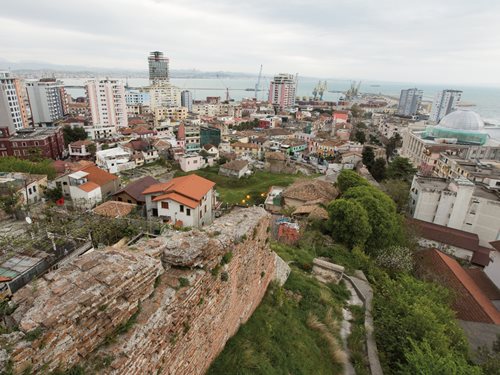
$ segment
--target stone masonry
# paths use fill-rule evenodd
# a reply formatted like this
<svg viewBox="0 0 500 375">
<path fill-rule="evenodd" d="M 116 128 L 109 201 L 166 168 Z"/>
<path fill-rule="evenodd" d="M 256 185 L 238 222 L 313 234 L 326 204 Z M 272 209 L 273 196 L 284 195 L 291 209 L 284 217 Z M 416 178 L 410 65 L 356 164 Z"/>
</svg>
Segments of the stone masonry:
<svg viewBox="0 0 500 375">
<path fill-rule="evenodd" d="M 12 316 L 22 332 L 13 334 L 8 353 L 17 374 L 29 366 L 36 373 L 48 372 L 57 368 L 68 368 L 79 363 L 85 365 L 95 363 L 100 358 L 107 358 L 107 365 L 98 371 L 105 374 L 203 374 L 223 348 L 226 342 L 251 315 L 260 302 L 281 261 L 268 247 L 269 215 L 261 208 L 234 210 L 203 229 L 186 232 L 170 232 L 161 237 L 142 241 L 130 247 L 118 246 L 86 254 L 24 288 L 14 298 L 18 307 Z"/>
</svg>

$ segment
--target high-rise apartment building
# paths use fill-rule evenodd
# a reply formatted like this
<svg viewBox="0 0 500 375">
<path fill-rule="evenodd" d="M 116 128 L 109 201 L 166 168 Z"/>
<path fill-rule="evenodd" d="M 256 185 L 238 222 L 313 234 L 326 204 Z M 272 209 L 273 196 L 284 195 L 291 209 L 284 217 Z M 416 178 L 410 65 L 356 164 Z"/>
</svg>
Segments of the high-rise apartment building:
<svg viewBox="0 0 500 375">
<path fill-rule="evenodd" d="M 183 90 L 181 93 L 181 106 L 187 108 L 188 110 L 188 112 L 192 112 L 193 102 L 192 94 L 191 92 L 187 90 Z"/>
<path fill-rule="evenodd" d="M 169 82 L 169 58 L 164 56 L 162 52 L 158 51 L 154 51 L 150 53 L 148 58 L 149 72 L 150 85 L 160 82 Z"/>
<path fill-rule="evenodd" d="M 459 102 L 460 102 L 462 91 L 458 90 L 451 90 L 447 89 L 437 93 L 432 106 L 431 114 L 429 119 L 437 124 L 445 116 L 456 109 Z"/>
<path fill-rule="evenodd" d="M 58 120 L 63 118 L 65 114 L 66 102 L 66 95 L 62 81 L 58 81 L 54 78 L 45 78 L 38 81 L 31 81 L 26 83 L 26 87 L 33 123 L 36 126 L 51 126 Z"/>
<path fill-rule="evenodd" d="M 181 107 L 181 91 L 178 87 L 174 86 L 167 82 L 157 82 L 157 83 L 149 87 L 150 101 L 150 108 L 153 112 L 156 108 L 167 107 Z"/>
<path fill-rule="evenodd" d="M 268 101 L 274 106 L 279 108 L 281 110 L 287 108 L 293 107 L 295 104 L 296 82 L 295 78 L 292 74 L 288 74 L 280 73 L 271 81 L 270 85 Z"/>
<path fill-rule="evenodd" d="M 89 104 L 93 126 L 108 127 L 126 127 L 128 124 L 124 85 L 121 81 L 110 79 L 96 79 L 86 82 L 86 92 Z"/>
<path fill-rule="evenodd" d="M 422 101 L 423 91 L 416 88 L 409 88 L 411 89 L 401 90 L 398 108 L 396 113 L 401 116 L 412 116 L 416 115 Z"/>
<path fill-rule="evenodd" d="M 10 72 L 4 71 L 0 71 L 0 128 L 9 128 L 9 134 L 14 134 L 18 130 L 29 126 L 26 108 L 24 101 L 21 81 L 10 74 Z"/>
</svg>

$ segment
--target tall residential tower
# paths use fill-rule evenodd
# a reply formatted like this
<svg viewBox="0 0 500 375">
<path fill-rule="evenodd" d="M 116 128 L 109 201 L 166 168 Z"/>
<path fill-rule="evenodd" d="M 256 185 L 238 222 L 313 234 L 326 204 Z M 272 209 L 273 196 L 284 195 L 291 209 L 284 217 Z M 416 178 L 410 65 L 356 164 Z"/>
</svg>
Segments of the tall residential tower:
<svg viewBox="0 0 500 375">
<path fill-rule="evenodd" d="M 128 125 L 127 110 L 125 96 L 125 88 L 121 81 L 109 79 L 95 79 L 86 82 L 86 91 L 92 118 L 92 123 L 95 131 L 91 138 L 105 138 L 110 136 L 115 133 L 117 127 L 125 127 Z"/>
<path fill-rule="evenodd" d="M 271 81 L 270 86 L 268 100 L 274 106 L 281 110 L 295 106 L 296 81 L 295 77 L 291 74 L 280 73 L 274 77 L 273 81 Z"/>
<path fill-rule="evenodd" d="M 15 134 L 18 130 L 29 126 L 24 99 L 22 93 L 22 86 L 20 80 L 10 75 L 10 72 L 4 71 L 0 71 L 0 128 L 8 128 L 9 134 Z"/>
<path fill-rule="evenodd" d="M 58 81 L 54 78 L 45 78 L 38 81 L 30 81 L 26 83 L 26 87 L 34 126 L 51 126 L 58 120 L 64 117 L 66 105 L 66 95 L 62 81 Z"/>
<path fill-rule="evenodd" d="M 398 115 L 403 116 L 407 116 L 407 117 L 416 115 L 422 100 L 423 91 L 416 88 L 409 88 L 411 89 L 401 90 L 401 93 L 397 113 Z"/>
<path fill-rule="evenodd" d="M 149 80 L 151 85 L 156 83 L 167 82 L 169 81 L 169 58 L 164 56 L 163 52 L 158 51 L 150 52 L 148 59 L 149 71 Z"/>
<path fill-rule="evenodd" d="M 462 91 L 458 90 L 451 90 L 447 89 L 437 93 L 432 106 L 431 114 L 429 119 L 437 124 L 445 116 L 456 109 L 459 102 L 460 102 Z"/>
</svg>

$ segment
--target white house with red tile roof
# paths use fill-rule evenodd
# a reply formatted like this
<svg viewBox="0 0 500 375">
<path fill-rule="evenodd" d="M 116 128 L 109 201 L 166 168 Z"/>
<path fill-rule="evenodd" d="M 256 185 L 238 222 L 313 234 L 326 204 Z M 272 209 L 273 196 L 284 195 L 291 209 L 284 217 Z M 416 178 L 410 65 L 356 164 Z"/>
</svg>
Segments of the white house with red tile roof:
<svg viewBox="0 0 500 375">
<path fill-rule="evenodd" d="M 213 221 L 214 209 L 216 202 L 215 190 L 214 189 L 215 183 L 199 176 L 193 174 L 188 176 L 178 177 L 164 183 L 154 184 L 142 192 L 146 200 L 146 207 L 147 217 L 157 217 L 161 218 L 165 221 L 179 226 L 192 227 L 200 227 L 209 224 Z"/>
<path fill-rule="evenodd" d="M 95 206 L 120 189 L 120 181 L 118 177 L 103 170 L 92 164 L 84 167 L 76 171 L 71 171 L 63 175 L 56 178 L 51 184 L 52 187 L 56 186 L 61 188 L 65 199 L 70 199 L 74 206 L 87 209 Z"/>
</svg>

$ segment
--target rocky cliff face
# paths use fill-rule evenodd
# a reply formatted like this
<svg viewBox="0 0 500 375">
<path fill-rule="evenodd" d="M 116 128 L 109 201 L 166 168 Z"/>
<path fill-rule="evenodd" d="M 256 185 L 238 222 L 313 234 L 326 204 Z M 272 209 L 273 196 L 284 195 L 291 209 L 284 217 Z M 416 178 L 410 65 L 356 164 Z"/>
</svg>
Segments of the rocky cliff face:
<svg viewBox="0 0 500 375">
<path fill-rule="evenodd" d="M 269 215 L 261 208 L 252 208 L 235 211 L 217 220 L 202 231 L 172 232 L 160 237 L 142 241 L 132 246 L 111 248 L 87 254 L 56 271 L 49 273 L 36 283 L 25 288 L 17 294 L 14 301 L 19 306 L 13 315 L 22 333 L 2 338 L 10 341 L 8 354 L 17 373 L 30 366 L 34 372 L 46 372 L 59 368 L 67 368 L 79 363 L 105 374 L 203 374 L 228 340 L 251 315 L 260 302 L 268 285 L 274 276 L 278 260 L 268 247 Z"/>
</svg>

